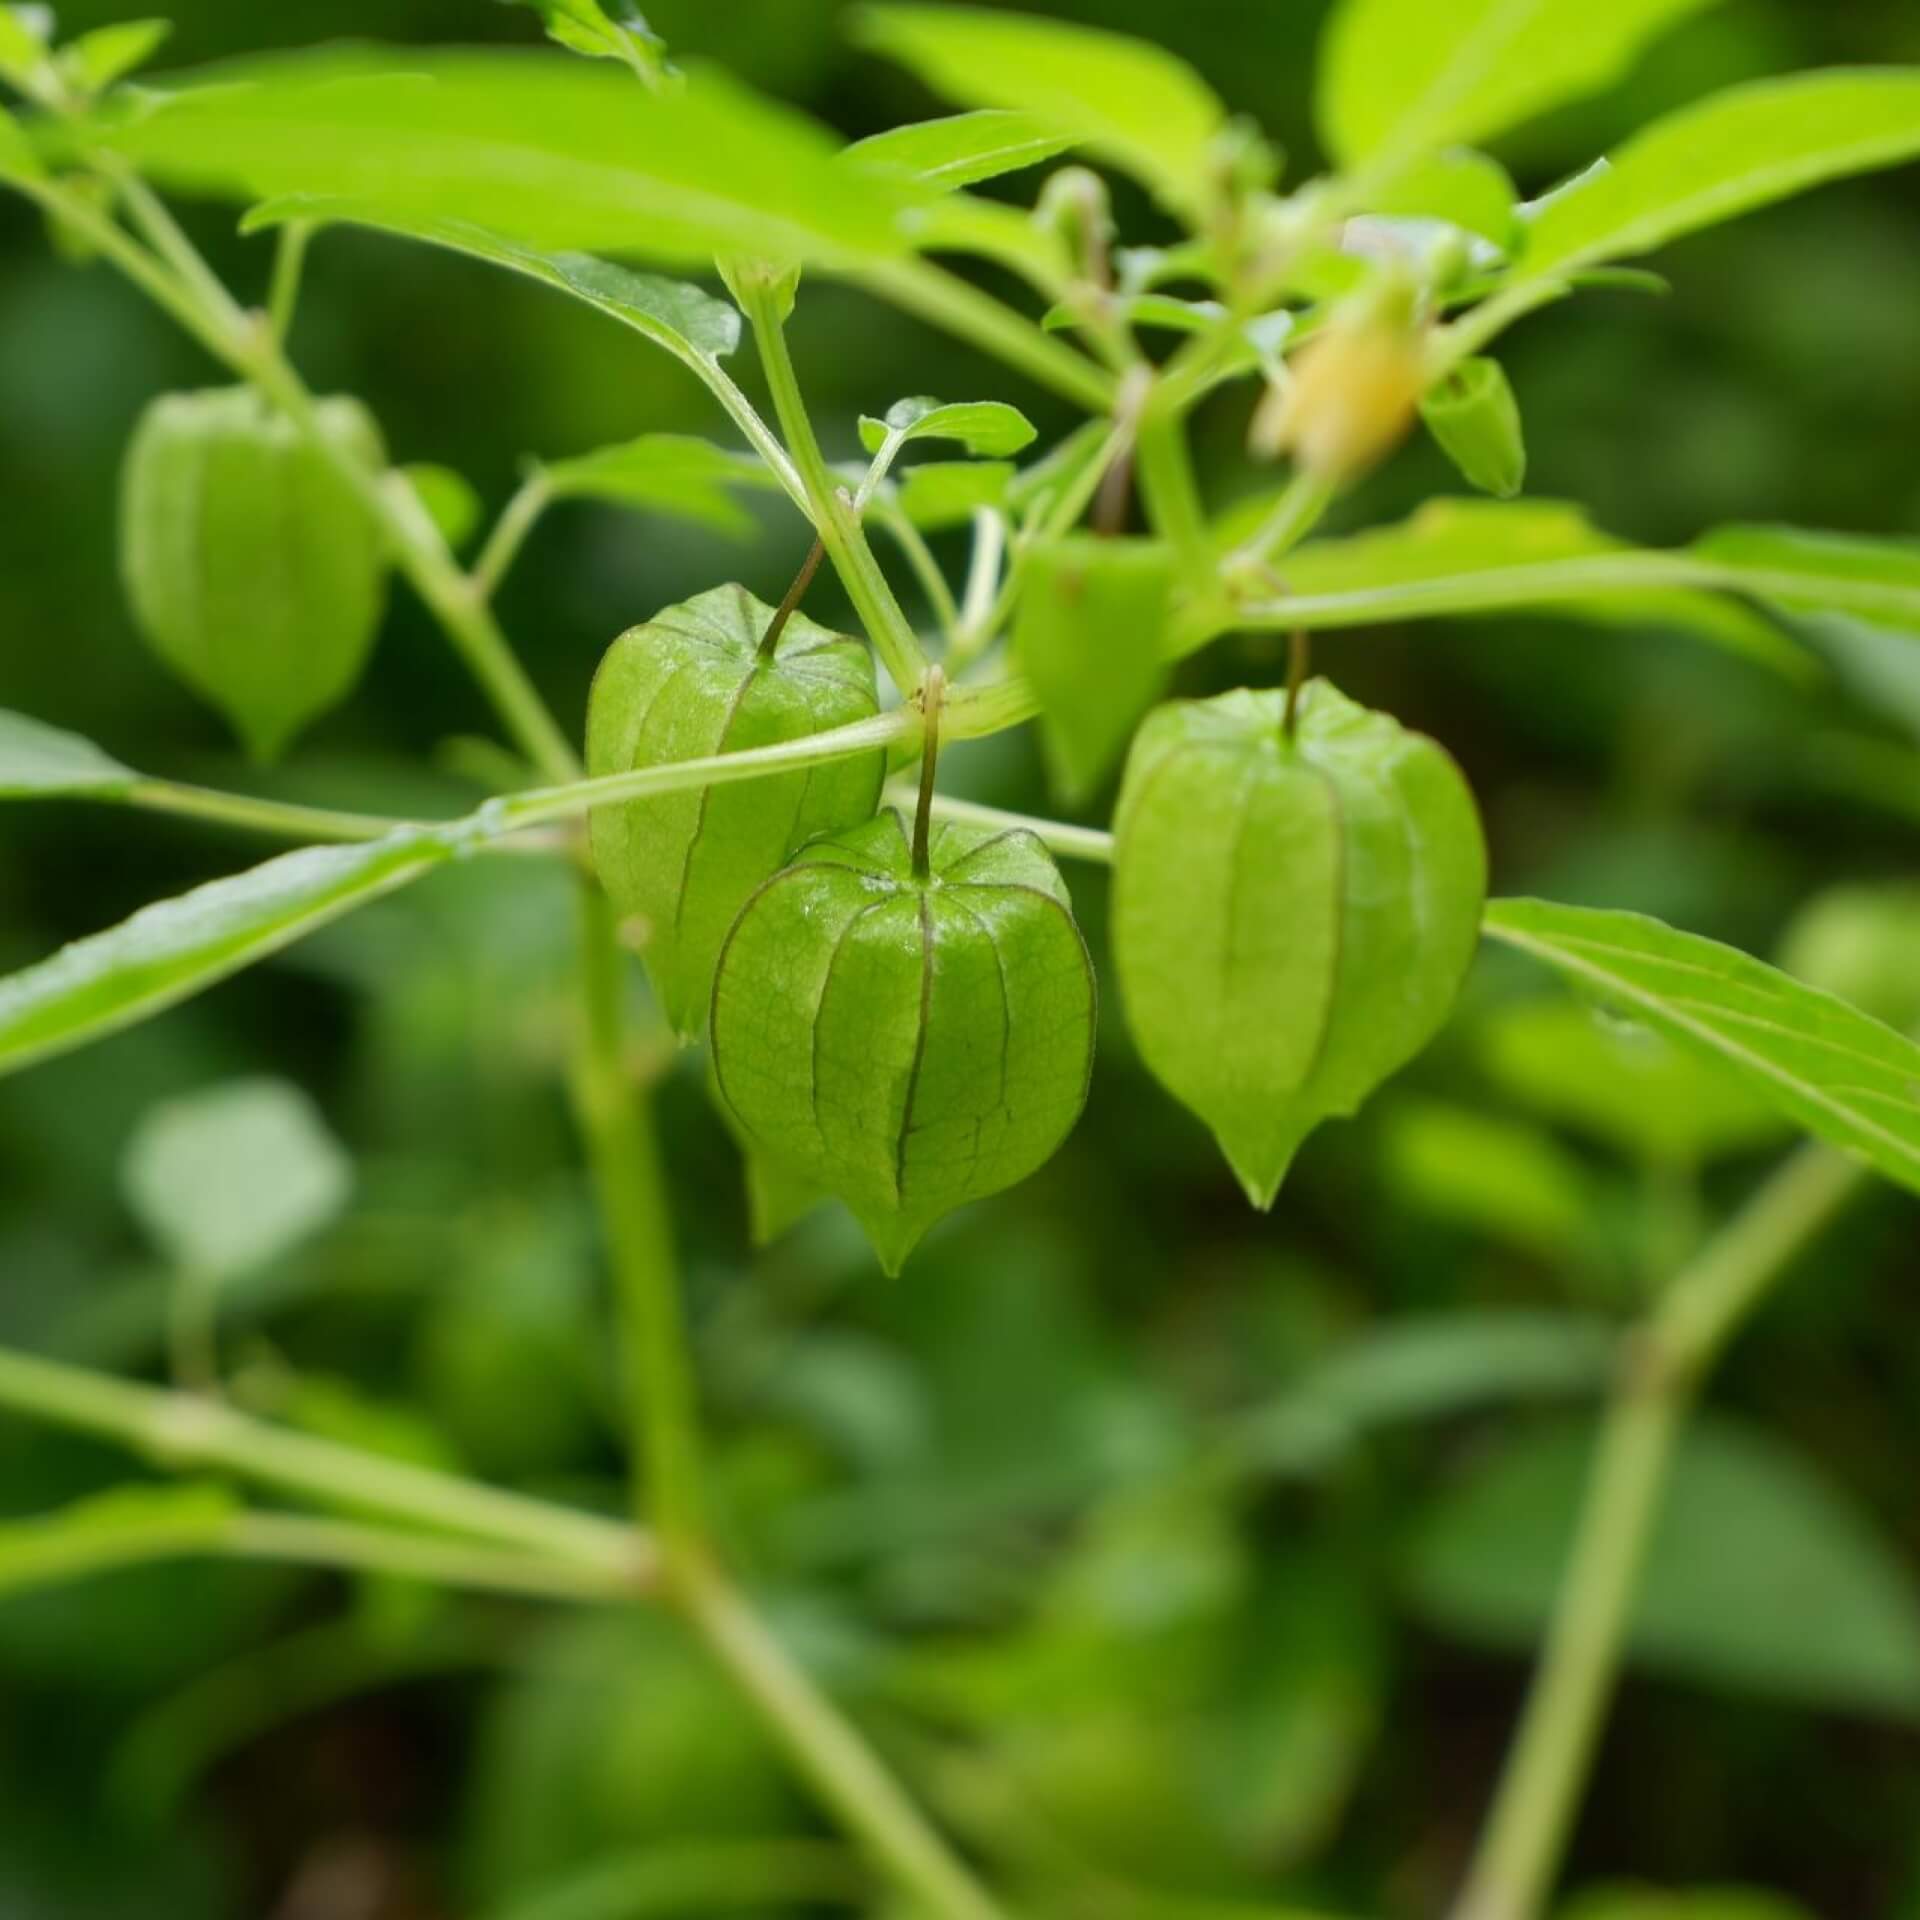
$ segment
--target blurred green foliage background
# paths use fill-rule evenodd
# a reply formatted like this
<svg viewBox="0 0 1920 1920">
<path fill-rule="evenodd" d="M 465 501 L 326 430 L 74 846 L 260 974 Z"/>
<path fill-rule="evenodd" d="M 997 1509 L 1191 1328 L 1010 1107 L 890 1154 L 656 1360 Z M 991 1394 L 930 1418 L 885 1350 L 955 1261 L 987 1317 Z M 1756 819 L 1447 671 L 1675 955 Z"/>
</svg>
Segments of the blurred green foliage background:
<svg viewBox="0 0 1920 1920">
<path fill-rule="evenodd" d="M 940 1232 L 897 1284 L 831 1210 L 752 1254 L 736 1159 L 689 1058 L 669 1081 L 662 1113 L 731 1534 L 782 1622 L 956 1829 L 988 1858 L 1110 1889 L 1090 1913 L 1200 1916 L 1204 1897 L 1393 1916 L 1433 1913 L 1459 1870 L 1512 1717 L 1574 1496 L 1605 1337 L 1778 1148 L 1753 1116 L 1515 966 L 1485 965 L 1444 1040 L 1355 1122 L 1315 1138 L 1271 1219 L 1249 1215 L 1205 1135 L 1141 1073 L 1110 1005 L 1088 1118 L 1045 1174 Z M 536 1904 L 587 1869 L 667 1841 L 815 1835 L 819 1826 L 742 1711 L 670 1626 L 244 1568 L 191 1565 L 0 1602 L 0 1913 L 12 1920 L 385 1920 L 642 1911 Z M 563 1100 L 567 884 L 535 862 L 457 868 L 158 1021 L 0 1087 L 0 1340 L 119 1370 L 159 1364 L 170 1261 L 126 1168 L 161 1105 L 262 1074 L 304 1088 L 351 1161 L 351 1195 L 299 1249 L 225 1289 L 222 1336 L 244 1402 L 322 1432 L 613 1506 L 620 1458 L 592 1217 Z M 1743 1343 L 1687 1456 L 1575 1856 L 1575 1879 L 1770 1885 L 1833 1920 L 1920 1916 L 1919 1219 L 1885 1193 L 1852 1214 Z M 1463 761 L 1487 813 L 1497 890 L 1640 908 L 1763 953 L 1824 884 L 1912 873 L 1920 667 L 1836 634 L 1834 678 L 1810 692 L 1674 636 L 1529 619 L 1334 634 L 1319 659 L 1347 689 L 1442 737 Z M 1662 544 L 1736 518 L 1902 536 L 1920 531 L 1920 172 L 1827 190 L 1671 251 L 1671 296 L 1597 295 L 1529 320 L 1505 351 L 1529 430 L 1532 495 L 1585 501 L 1610 532 Z M 486 715 L 420 611 L 401 597 L 361 694 L 263 777 L 134 639 L 114 573 L 115 470 L 133 418 L 152 393 L 214 379 L 193 348 L 103 270 L 64 261 L 22 204 L 0 204 L 0 703 L 79 731 L 161 773 L 343 805 L 438 813 L 471 804 Z M 316 388 L 368 399 L 400 458 L 455 466 L 497 506 L 526 454 L 565 455 L 649 429 L 726 433 L 693 380 L 583 310 L 454 258 L 344 232 L 319 243 L 293 347 Z M 625 624 L 726 577 L 775 600 L 804 548 L 795 517 L 770 507 L 748 545 L 608 510 L 569 506 L 546 523 L 505 593 L 503 618 L 560 713 L 577 719 L 598 653 Z M 1657 111 L 1743 77 L 1821 63 L 1920 61 L 1920 15 L 1904 0 L 1732 0 L 1660 47 L 1624 87 L 1501 147 L 1524 186 L 1540 188 Z M 49 807 L 8 813 L 0 839 L 0 963 L 10 967 L 257 854 L 190 826 Z M 846 46 L 833 0 L 655 0 L 659 31 L 857 136 L 935 110 L 915 84 Z M 1013 398 L 1057 431 L 1056 402 L 852 292 L 804 290 L 795 349 L 832 454 L 901 393 Z M 1164 38 L 1312 170 L 1305 90 L 1320 6 L 1082 0 L 1034 9 Z M 532 16 L 477 0 L 188 0 L 168 63 L 342 36 L 531 42 Z M 0 1511 L 27 1514 L 126 1476 L 120 1458 L 10 1421 L 0 1426 Z M 975 798 L 1050 811 L 1031 742 L 1005 737 L 949 755 L 942 776 Z M 1341 506 L 1340 524 L 1394 517 L 1457 483 L 1421 444 Z M 1200 442 L 1216 505 L 1251 487 L 1242 402 L 1205 413 Z M 1228 642 L 1185 670 L 1186 691 L 1279 677 L 1270 647 Z M 193 233 L 256 298 L 268 255 L 202 207 Z M 1643 1074 L 1611 1103 L 1569 1098 L 1586 1057 Z M 1068 875 L 1100 956 L 1102 875 Z M 114 18 L 97 0 L 65 0 L 63 29 Z M 1151 237 L 1152 210 L 1122 193 L 1130 236 Z"/>
</svg>

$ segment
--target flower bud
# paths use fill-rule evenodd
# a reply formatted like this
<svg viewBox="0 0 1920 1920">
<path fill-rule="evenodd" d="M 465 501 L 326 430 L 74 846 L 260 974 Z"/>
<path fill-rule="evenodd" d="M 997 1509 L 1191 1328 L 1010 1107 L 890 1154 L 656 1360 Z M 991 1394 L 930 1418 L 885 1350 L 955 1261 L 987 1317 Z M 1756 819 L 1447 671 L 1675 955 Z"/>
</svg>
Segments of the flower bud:
<svg viewBox="0 0 1920 1920">
<path fill-rule="evenodd" d="M 1340 315 L 1298 351 L 1285 386 L 1272 389 L 1256 415 L 1253 428 L 1254 451 L 1268 457 L 1286 452 L 1305 470 L 1333 484 L 1344 484 L 1377 464 L 1410 430 L 1427 377 L 1423 338 L 1402 313 L 1371 303 L 1366 310 Z"/>
</svg>

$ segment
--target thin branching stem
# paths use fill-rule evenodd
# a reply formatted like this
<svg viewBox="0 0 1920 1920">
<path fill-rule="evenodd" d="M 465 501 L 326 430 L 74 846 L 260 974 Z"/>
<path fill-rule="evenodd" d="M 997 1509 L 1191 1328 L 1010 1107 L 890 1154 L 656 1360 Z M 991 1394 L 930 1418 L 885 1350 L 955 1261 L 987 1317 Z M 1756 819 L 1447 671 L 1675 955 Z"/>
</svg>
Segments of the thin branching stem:
<svg viewBox="0 0 1920 1920">
<path fill-rule="evenodd" d="M 1865 1180 L 1857 1165 L 1821 1146 L 1808 1146 L 1790 1158 L 1676 1280 L 1625 1347 L 1627 1358 L 1608 1408 L 1547 1641 L 1454 1920 L 1536 1920 L 1551 1893 L 1616 1682 L 1635 1593 L 1689 1408 L 1713 1362 L 1798 1254 L 1824 1229 Z"/>
</svg>

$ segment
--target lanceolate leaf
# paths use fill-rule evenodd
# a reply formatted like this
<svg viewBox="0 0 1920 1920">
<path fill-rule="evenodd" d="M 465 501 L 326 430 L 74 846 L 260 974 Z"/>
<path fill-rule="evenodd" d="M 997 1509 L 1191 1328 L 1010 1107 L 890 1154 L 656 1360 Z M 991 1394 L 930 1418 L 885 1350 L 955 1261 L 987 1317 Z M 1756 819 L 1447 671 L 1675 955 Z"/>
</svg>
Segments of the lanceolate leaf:
<svg viewBox="0 0 1920 1920">
<path fill-rule="evenodd" d="M 17 713 L 0 709 L 0 798 L 18 798 L 65 794 L 77 797 L 112 798 L 134 785 L 139 776 L 86 739 Z"/>
<path fill-rule="evenodd" d="M 1713 1158 L 1777 1144 L 1790 1127 L 1775 1105 L 1717 1057 L 1676 1043 L 1640 1025 L 1626 1026 L 1614 1016 L 1549 992 L 1502 1008 L 1482 1025 L 1477 1052 L 1482 1070 L 1508 1098 L 1634 1159 L 1674 1168 L 1698 1167 Z"/>
<path fill-rule="evenodd" d="M 1535 221 L 1521 271 L 1528 279 L 1650 251 L 1681 235 L 1830 180 L 1920 156 L 1920 69 L 1890 68 L 1817 72 L 1751 83 L 1673 113 L 1633 136 L 1611 161 L 1547 204 Z"/>
<path fill-rule="evenodd" d="M 847 163 L 901 173 L 924 186 L 945 192 L 1045 162 L 1072 145 L 1072 138 L 1033 114 L 1003 109 L 983 109 L 895 128 L 855 143 L 844 152 Z"/>
<path fill-rule="evenodd" d="M 133 71 L 146 64 L 170 36 L 173 25 L 161 18 L 113 23 L 85 33 L 61 49 L 58 57 L 63 76 L 83 94 L 91 95 L 103 92 Z"/>
<path fill-rule="evenodd" d="M 1254 1470 L 1315 1471 L 1343 1455 L 1358 1438 L 1381 1427 L 1443 1418 L 1504 1401 L 1598 1395 L 1619 1361 L 1619 1330 L 1597 1316 L 1539 1309 L 1470 1308 L 1400 1317 L 1358 1334 L 1267 1404 L 1242 1415 L 1231 1427 L 1228 1447 L 1235 1459 Z"/>
<path fill-rule="evenodd" d="M 1272 603 L 1274 625 L 1325 628 L 1525 607 L 1550 607 L 1568 617 L 1612 623 L 1669 625 L 1804 675 L 1809 664 L 1803 650 L 1755 612 L 1698 587 L 1737 585 L 1731 576 L 1681 554 L 1636 550 L 1593 527 L 1579 507 L 1557 502 L 1444 499 L 1431 502 L 1402 523 L 1353 536 L 1309 542 L 1288 557 L 1284 569 L 1286 592 Z M 1231 539 L 1264 508 L 1227 521 L 1222 535 Z"/>
<path fill-rule="evenodd" d="M 635 330 L 690 365 L 712 363 L 736 350 L 741 336 L 741 316 L 726 302 L 691 284 L 633 270 L 578 252 L 545 253 L 477 224 L 401 215 L 365 200 L 297 194 L 272 201 L 248 214 L 242 229 L 250 233 L 296 220 L 362 225 L 462 253 L 534 279 L 577 298 Z"/>
<path fill-rule="evenodd" d="M 727 532 L 749 532 L 753 523 L 726 489 L 732 485 L 764 489 L 777 485 L 769 471 L 756 458 L 689 436 L 652 433 L 626 443 L 543 466 L 541 470 L 554 497 L 599 499 L 689 520 Z"/>
<path fill-rule="evenodd" d="M 1485 933 L 1556 968 L 1576 985 L 1673 1040 L 1714 1055 L 1808 1132 L 1863 1159 L 1892 1180 L 1920 1190 L 1920 1046 L 1833 996 L 1731 948 L 1636 914 L 1520 899 L 1492 902 L 1484 918 Z"/>
<path fill-rule="evenodd" d="M 1697 541 L 1690 551 L 1708 564 L 1727 568 L 1731 582 L 1790 611 L 1838 612 L 1920 632 L 1920 541 L 1873 539 L 1777 527 L 1736 525 L 1718 529 Z"/>
<path fill-rule="evenodd" d="M 1710 0 L 1616 0 L 1599 7 L 1582 0 L 1455 0 L 1440 6 L 1426 0 L 1345 0 L 1329 21 L 1322 43 L 1317 86 L 1317 117 L 1322 139 L 1334 159 L 1349 168 L 1387 153 L 1404 159 L 1443 144 L 1478 141 L 1570 99 L 1597 91 L 1623 75 L 1647 43 Z"/>
<path fill-rule="evenodd" d="M 1072 798 L 1085 797 L 1117 763 L 1140 717 L 1158 696 L 1166 679 L 1165 632 L 1174 572 L 1172 551 L 1164 542 L 1083 535 L 1040 546 L 1029 553 L 1014 639 L 1015 655 L 1037 694 L 1049 761 L 1057 785 Z"/>
<path fill-rule="evenodd" d="M 1138 177 L 1175 209 L 1191 212 L 1206 203 L 1212 146 L 1227 121 L 1222 103 L 1191 68 L 1156 45 L 1101 30 L 975 6 L 890 5 L 865 8 L 857 17 L 859 36 L 866 44 L 912 67 L 930 85 L 958 101 L 1028 112 Z"/>
<path fill-rule="evenodd" d="M 83 1044 L 154 1014 L 289 944 L 311 930 L 423 874 L 452 853 L 448 836 L 412 829 L 364 845 L 304 849 L 142 910 L 116 928 L 75 942 L 40 964 L 0 980 L 0 1075 Z"/>
<path fill-rule="evenodd" d="M 1017 471 L 1011 463 L 994 461 L 932 461 L 910 468 L 899 482 L 898 503 L 905 516 L 922 531 L 933 531 L 965 523 L 978 508 L 1001 506 Z"/>
<path fill-rule="evenodd" d="M 825 132 L 712 70 L 655 95 L 602 65 L 527 54 L 362 49 L 344 53 L 268 57 L 210 71 L 205 84 L 150 98 L 139 114 L 104 118 L 93 134 L 166 182 L 257 199 L 303 193 L 349 199 L 390 223 L 472 222 L 533 248 L 629 252 L 673 263 L 707 263 L 716 251 L 845 264 L 903 250 L 897 216 L 915 191 L 906 182 L 844 167 Z"/>
<path fill-rule="evenodd" d="M 1773 1697 L 1910 1718 L 1920 1716 L 1920 1600 L 1912 1575 L 1886 1540 L 1812 1464 L 1762 1434 L 1723 1418 L 1696 1418 L 1682 1440 L 1633 1609 L 1628 1644 L 1635 1659 L 1652 1669 Z M 1430 1618 L 1477 1639 L 1526 1649 L 1543 1632 L 1563 1577 L 1591 1454 L 1591 1427 L 1567 1425 L 1522 1436 L 1479 1466 L 1435 1506 L 1416 1543 L 1411 1569 L 1413 1596 Z"/>
</svg>

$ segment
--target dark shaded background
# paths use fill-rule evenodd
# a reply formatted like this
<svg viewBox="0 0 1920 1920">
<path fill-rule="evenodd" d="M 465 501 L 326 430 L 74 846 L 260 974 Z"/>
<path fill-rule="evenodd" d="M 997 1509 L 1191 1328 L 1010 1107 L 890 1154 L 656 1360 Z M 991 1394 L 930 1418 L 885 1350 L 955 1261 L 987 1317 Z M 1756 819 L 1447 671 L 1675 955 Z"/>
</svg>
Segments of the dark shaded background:
<svg viewBox="0 0 1920 1920">
<path fill-rule="evenodd" d="M 1478 1302 L 1629 1309 L 1672 1216 L 1638 1171 L 1570 1135 L 1558 1139 L 1610 1197 L 1571 1263 L 1445 1219 L 1385 1147 L 1398 1104 L 1430 1096 L 1514 1118 L 1480 1068 L 1475 1022 L 1516 986 L 1489 966 L 1450 1035 L 1360 1121 L 1317 1138 L 1270 1221 L 1249 1216 L 1206 1138 L 1138 1070 L 1111 1005 L 1088 1119 L 1045 1175 L 957 1221 L 890 1287 L 833 1213 L 750 1256 L 734 1159 L 689 1063 L 664 1094 L 678 1209 L 734 1531 L 790 1623 L 916 1777 L 989 1851 L 1022 1822 L 967 1773 L 969 1753 L 1103 1867 L 1187 1893 L 1290 1892 L 1356 1913 L 1431 1913 L 1469 1843 L 1525 1670 L 1429 1626 L 1404 1567 L 1432 1501 L 1543 1417 L 1520 1408 L 1406 1431 L 1216 1506 L 1176 1477 L 1198 1438 L 1382 1317 Z M 392 1586 L 193 1567 L 0 1604 L 0 1913 L 12 1917 L 477 1915 L 602 1853 L 665 1835 L 808 1828 L 772 1762 L 667 1629 L 447 1602 Z M 141 1029 L 0 1087 L 0 1338 L 119 1369 L 154 1365 L 164 1280 L 117 1196 L 128 1130 L 155 1101 L 244 1072 L 279 1072 L 312 1090 L 359 1164 L 348 1220 L 231 1302 L 230 1347 L 257 1402 L 347 1436 L 377 1436 L 570 1497 L 614 1503 L 617 1453 L 591 1221 L 556 1080 L 565 1042 L 566 889 L 558 875 L 487 868 L 452 873 Z M 1828 732 L 1899 744 L 1920 720 L 1920 670 L 1877 698 L 1796 690 L 1681 638 L 1524 619 L 1332 635 L 1321 658 L 1346 687 L 1446 739 L 1482 797 L 1500 890 L 1639 907 L 1764 953 L 1803 898 L 1838 877 L 1909 873 L 1915 814 L 1836 795 L 1800 750 Z M 1920 171 L 1831 188 L 1670 252 L 1671 297 L 1596 296 L 1525 322 L 1507 347 L 1541 497 L 1582 500 L 1611 532 L 1663 544 L 1735 518 L 1900 535 L 1920 529 Z M 263 777 L 133 638 L 113 571 L 115 468 L 135 413 L 153 392 L 212 379 L 197 351 L 104 270 L 63 263 L 22 205 L 0 203 L 0 703 L 76 729 L 159 773 L 377 809 L 456 811 L 488 718 L 426 619 L 402 594 L 364 689 Z M 1629 1685 L 1578 1837 L 1576 1874 L 1767 1882 L 1839 1920 L 1920 1915 L 1920 1751 L 1912 1707 L 1822 1712 L 1678 1671 Z M 317 246 L 294 346 L 316 387 L 364 395 L 402 458 L 456 466 L 497 506 L 526 454 L 578 451 L 649 428 L 726 434 L 693 380 L 582 309 L 453 259 L 345 233 Z M 1738 1352 L 1719 1399 L 1795 1445 L 1910 1557 L 1920 1550 L 1920 1344 L 1914 1211 L 1881 1196 L 1823 1245 Z M 568 507 L 537 534 L 501 609 L 538 680 L 572 723 L 601 648 L 625 624 L 723 577 L 777 598 L 804 545 L 790 514 L 745 548 L 647 519 Z M 1665 43 L 1618 93 L 1535 126 L 1500 149 L 1525 187 L 1545 185 L 1653 113 L 1736 79 L 1811 64 L 1920 61 L 1920 16 L 1901 0 L 1737 0 Z M 0 963 L 12 966 L 257 854 L 254 846 L 170 823 L 51 808 L 10 812 L 0 835 Z M 678 50 L 711 53 L 854 137 L 934 109 L 915 83 L 848 50 L 828 0 L 660 0 L 648 13 Z M 853 419 L 909 392 L 1018 399 L 1050 433 L 1071 423 L 1051 399 L 859 296 L 821 285 L 801 299 L 796 352 L 831 451 L 851 452 Z M 1164 37 L 1312 169 L 1305 101 L 1319 6 L 1110 0 L 1036 9 Z M 536 38 L 532 16 L 474 0 L 192 0 L 168 63 L 362 32 L 409 41 Z M 11 1423 L 0 1427 L 0 1506 L 28 1513 L 126 1474 L 124 1461 Z M 1031 743 L 1003 738 L 949 757 L 955 787 L 1047 811 Z M 1400 456 L 1341 516 L 1391 518 L 1455 483 L 1426 446 Z M 1242 400 L 1203 416 L 1201 443 L 1216 501 L 1244 491 Z M 192 229 L 244 290 L 266 271 L 226 209 L 193 209 Z M 1270 651 L 1230 642 L 1188 669 L 1190 691 L 1277 676 Z M 1117 1611 L 1061 1599 L 1062 1570 L 1129 1596 Z M 1705 1181 L 1708 1208 L 1737 1196 L 1759 1163 L 1736 1157 Z M 1070 875 L 1099 955 L 1102 878 Z M 114 16 L 68 0 L 68 30 Z"/>
</svg>

